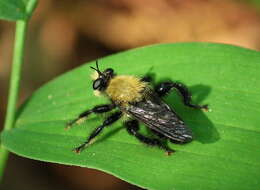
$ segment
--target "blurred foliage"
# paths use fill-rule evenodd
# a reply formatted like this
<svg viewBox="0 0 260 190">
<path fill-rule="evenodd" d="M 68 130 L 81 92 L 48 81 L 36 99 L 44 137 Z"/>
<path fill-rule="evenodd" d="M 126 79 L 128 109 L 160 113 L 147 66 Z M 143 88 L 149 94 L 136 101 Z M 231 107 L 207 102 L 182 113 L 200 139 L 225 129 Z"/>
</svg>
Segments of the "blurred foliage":
<svg viewBox="0 0 260 190">
<path fill-rule="evenodd" d="M 255 5 L 259 10 L 260 6 L 260 0 L 246 0 L 248 3 L 248 1 L 253 5 Z"/>
<path fill-rule="evenodd" d="M 24 20 L 30 17 L 37 3 L 36 4 L 34 3 L 38 1 L 36 0 L 0 0 L 0 18 L 12 21 L 20 20 Z"/>
<path fill-rule="evenodd" d="M 27 18 L 26 9 L 26 7 L 23 1 L 21 0 L 0 0 L 0 18 L 8 20 L 12 20 L 25 19 Z"/>
</svg>

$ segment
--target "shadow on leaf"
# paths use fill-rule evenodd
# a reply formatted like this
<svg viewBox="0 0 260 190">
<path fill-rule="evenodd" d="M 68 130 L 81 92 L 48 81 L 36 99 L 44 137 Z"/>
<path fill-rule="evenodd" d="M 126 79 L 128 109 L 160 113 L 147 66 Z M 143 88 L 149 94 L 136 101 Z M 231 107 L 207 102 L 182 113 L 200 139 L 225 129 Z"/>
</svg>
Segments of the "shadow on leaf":
<svg viewBox="0 0 260 190">
<path fill-rule="evenodd" d="M 182 100 L 182 99 L 175 91 L 169 94 L 165 99 L 165 100 L 176 112 L 192 130 L 194 138 L 194 140 L 198 141 L 204 144 L 213 143 L 219 140 L 220 138 L 219 134 L 212 122 L 209 120 L 205 113 L 201 110 L 196 110 L 183 105 Z M 211 90 L 212 89 L 208 86 L 203 85 L 199 84 L 201 85 L 195 85 L 191 87 L 188 88 L 192 95 L 192 103 L 202 105 L 202 101 L 208 96 Z M 206 102 L 206 104 L 208 104 L 210 110 L 210 102 Z"/>
</svg>

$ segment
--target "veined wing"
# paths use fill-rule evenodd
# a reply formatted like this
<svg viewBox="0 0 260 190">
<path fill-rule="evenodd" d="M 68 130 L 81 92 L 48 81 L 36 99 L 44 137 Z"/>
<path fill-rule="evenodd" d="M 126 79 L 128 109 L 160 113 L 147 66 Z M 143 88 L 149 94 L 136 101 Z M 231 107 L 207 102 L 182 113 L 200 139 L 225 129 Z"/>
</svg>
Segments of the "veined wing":
<svg viewBox="0 0 260 190">
<path fill-rule="evenodd" d="M 150 128 L 165 136 L 174 141 L 180 143 L 186 143 L 192 141 L 192 134 L 190 130 L 184 123 L 177 114 L 154 93 L 151 93 L 142 101 L 129 106 L 126 111 L 135 118 L 147 125 Z"/>
</svg>

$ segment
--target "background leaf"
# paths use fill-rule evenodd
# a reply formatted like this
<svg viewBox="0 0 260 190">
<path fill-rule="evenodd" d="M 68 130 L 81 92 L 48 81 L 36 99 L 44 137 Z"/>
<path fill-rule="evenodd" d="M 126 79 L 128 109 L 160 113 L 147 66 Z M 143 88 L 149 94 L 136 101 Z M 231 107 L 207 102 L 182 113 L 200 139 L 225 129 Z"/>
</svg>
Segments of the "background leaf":
<svg viewBox="0 0 260 190">
<path fill-rule="evenodd" d="M 185 84 L 192 90 L 194 103 L 208 104 L 213 111 L 205 113 L 182 106 L 180 98 L 173 92 L 164 100 L 169 103 L 191 128 L 195 137 L 194 141 L 186 145 L 177 145 L 169 143 L 170 147 L 178 151 L 171 156 L 165 156 L 163 151 L 156 148 L 148 148 L 126 133 L 121 121 L 106 129 L 100 137 L 95 142 L 79 155 L 75 154 L 71 150 L 85 140 L 92 130 L 101 122 L 103 118 L 92 116 L 83 124 L 68 130 L 64 130 L 65 124 L 68 120 L 75 118 L 79 113 L 97 104 L 108 102 L 105 98 L 95 97 L 92 92 L 92 83 L 89 77 L 91 71 L 89 67 L 95 63 L 84 65 L 59 77 L 45 85 L 33 94 L 24 105 L 20 108 L 16 124 L 16 128 L 2 133 L 2 141 L 5 147 L 16 154 L 30 158 L 45 161 L 94 168 L 108 172 L 129 182 L 150 189 L 235 189 L 258 189 L 260 173 L 260 139 L 260 91 L 260 84 L 259 80 L 260 72 L 260 53 L 255 51 L 227 45 L 200 43 L 186 43 L 182 44 L 165 44 L 140 48 L 110 56 L 99 60 L 101 69 L 112 67 L 119 74 L 128 74 L 140 76 L 148 74 L 154 77 L 156 82 L 166 79 L 177 80 Z"/>
<path fill-rule="evenodd" d="M 254 6 L 259 9 L 260 7 L 260 0 L 248 0 L 250 1 L 246 1 L 244 2 L 249 2 L 250 3 Z"/>
<path fill-rule="evenodd" d="M 2 19 L 14 21 L 17 20 L 23 20 L 27 18 L 31 13 L 27 11 L 31 11 L 30 10 L 26 10 L 26 8 L 30 2 L 32 0 L 0 0 L 0 18 Z"/>
</svg>

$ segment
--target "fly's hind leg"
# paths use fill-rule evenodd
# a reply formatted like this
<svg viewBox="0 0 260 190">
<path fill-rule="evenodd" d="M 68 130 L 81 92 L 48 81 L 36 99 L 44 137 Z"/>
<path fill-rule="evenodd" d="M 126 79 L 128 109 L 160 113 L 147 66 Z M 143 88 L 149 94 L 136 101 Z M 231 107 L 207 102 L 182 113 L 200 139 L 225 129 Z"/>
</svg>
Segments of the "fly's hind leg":
<svg viewBox="0 0 260 190">
<path fill-rule="evenodd" d="M 163 140 L 166 140 L 167 138 L 167 137 L 156 131 L 152 129 L 149 129 L 152 133 L 158 137 Z"/>
<path fill-rule="evenodd" d="M 175 89 L 178 91 L 181 96 L 182 96 L 184 105 L 197 109 L 201 109 L 207 111 L 208 111 L 208 105 L 199 105 L 193 104 L 191 103 L 191 99 L 192 95 L 191 94 L 188 90 L 188 88 L 184 85 L 180 83 L 170 82 L 161 82 L 155 89 L 156 93 L 161 97 L 167 94 L 170 90 Z"/>
<path fill-rule="evenodd" d="M 152 78 L 149 76 L 147 75 L 143 77 L 142 76 L 141 81 L 146 82 L 152 82 Z"/>
<path fill-rule="evenodd" d="M 72 125 L 80 123 L 80 121 L 81 121 L 87 118 L 91 113 L 95 113 L 98 114 L 108 112 L 115 108 L 115 105 L 113 104 L 103 104 L 105 105 L 100 105 L 96 106 L 93 108 L 89 110 L 87 110 L 81 113 L 76 119 L 69 121 L 66 125 L 66 129 L 68 129 L 72 127 Z"/>
<path fill-rule="evenodd" d="M 138 121 L 136 120 L 129 120 L 131 121 L 127 121 L 125 124 L 127 128 L 128 133 L 131 135 L 135 136 L 139 141 L 150 146 L 156 146 L 166 151 L 167 155 L 169 155 L 175 151 L 171 149 L 166 146 L 158 139 L 154 138 L 150 138 L 145 136 L 138 132 L 139 128 Z"/>
</svg>

